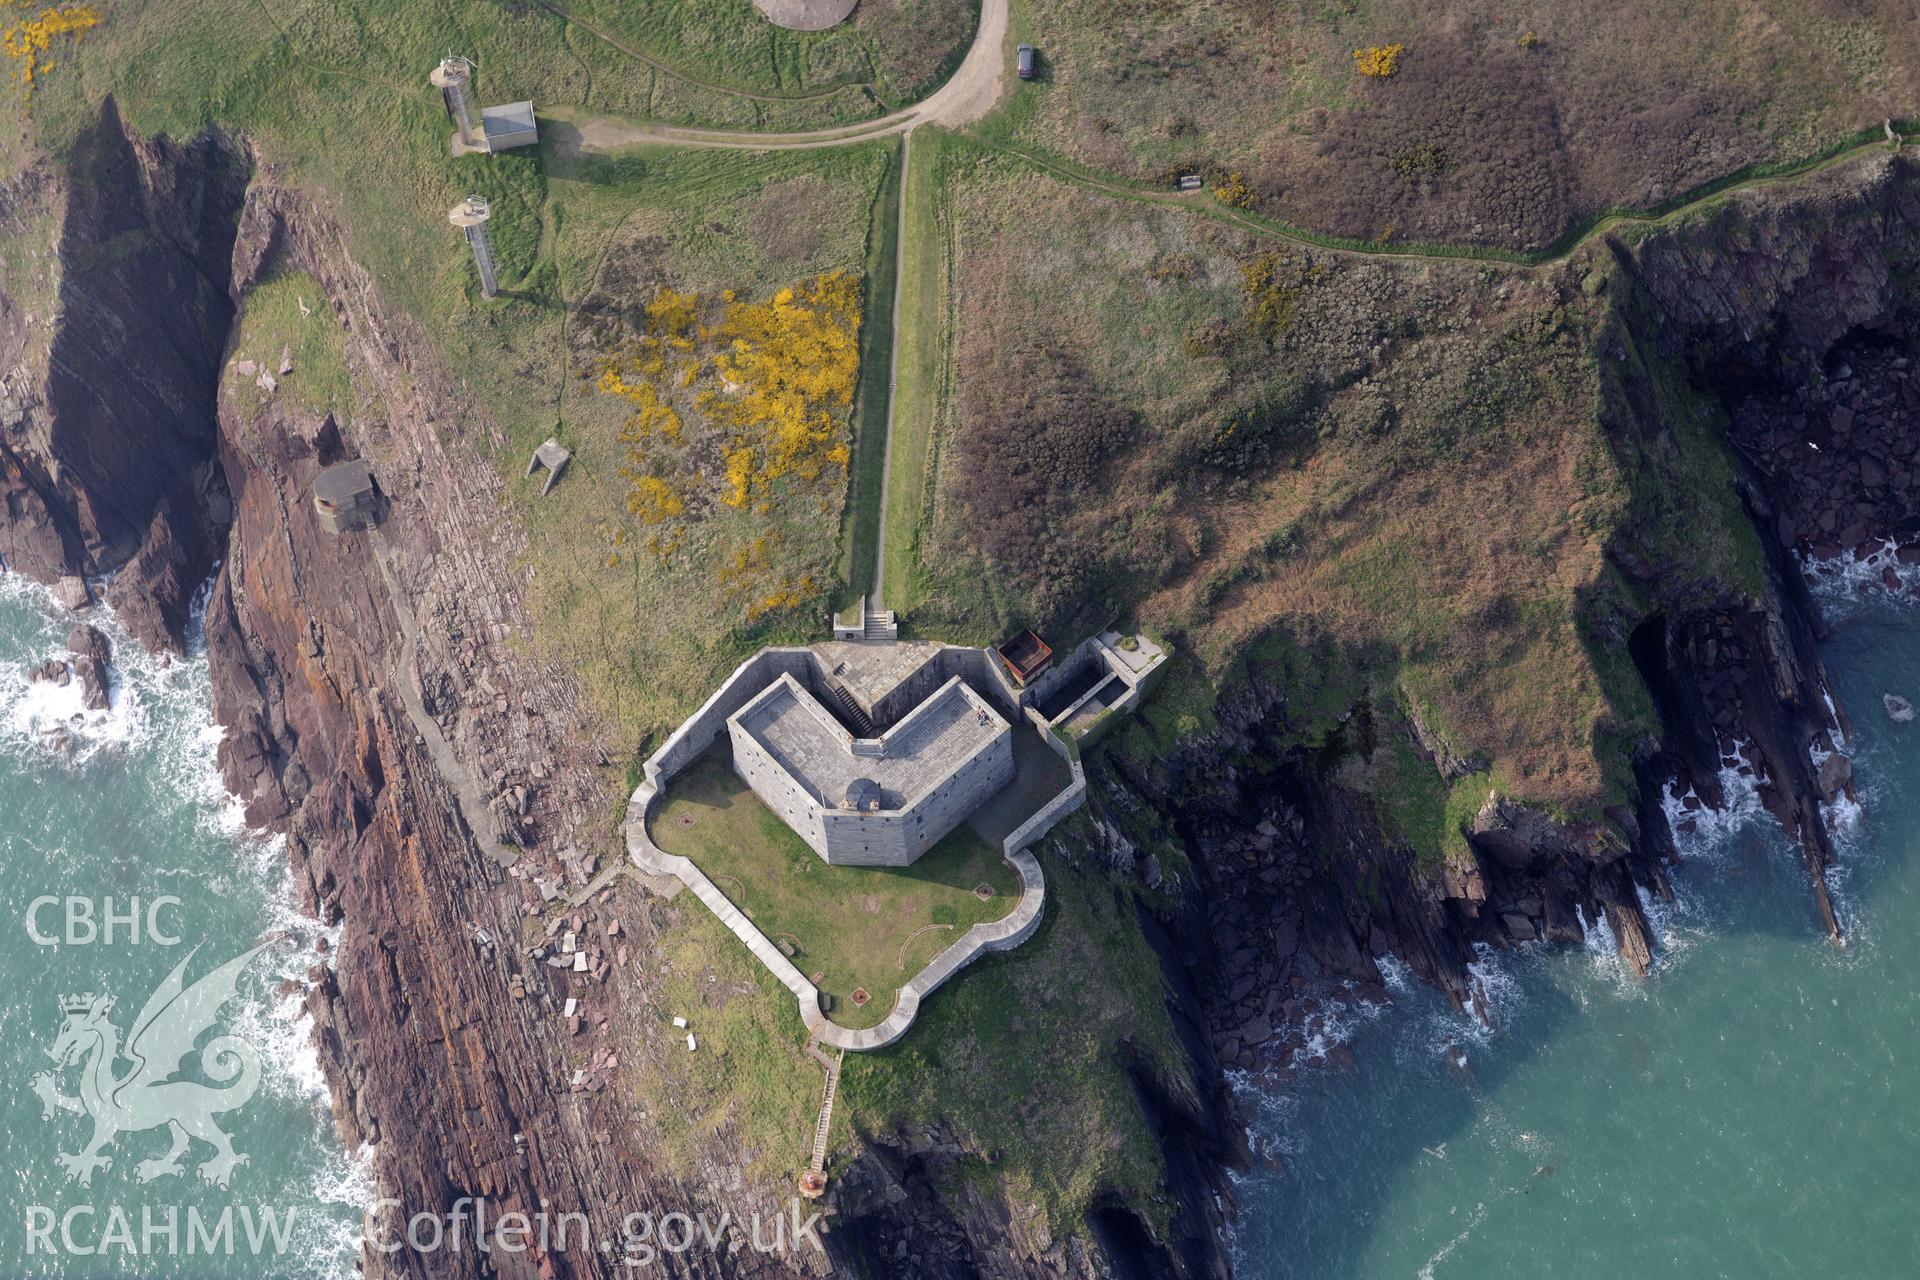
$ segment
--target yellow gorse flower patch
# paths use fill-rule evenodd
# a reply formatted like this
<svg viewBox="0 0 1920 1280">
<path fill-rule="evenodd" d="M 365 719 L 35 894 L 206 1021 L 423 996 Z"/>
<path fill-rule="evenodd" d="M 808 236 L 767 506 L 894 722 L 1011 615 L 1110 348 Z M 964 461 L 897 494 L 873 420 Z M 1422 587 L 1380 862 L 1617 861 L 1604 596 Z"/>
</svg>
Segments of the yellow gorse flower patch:
<svg viewBox="0 0 1920 1280">
<path fill-rule="evenodd" d="M 595 386 L 603 394 L 624 398 L 633 407 L 618 437 L 628 450 L 620 472 L 629 484 L 628 508 L 641 524 L 659 529 L 652 543 L 664 558 L 680 546 L 679 528 L 730 510 L 768 516 L 801 500 L 795 514 L 810 516 L 826 510 L 845 479 L 850 457 L 847 421 L 859 373 L 860 291 L 858 277 L 841 270 L 780 289 L 764 301 L 743 301 L 730 289 L 712 299 L 662 286 L 640 311 L 643 332 L 601 365 Z M 800 606 L 820 590 L 813 574 L 776 567 L 770 552 L 781 544 L 778 533 L 763 529 L 719 574 L 730 596 L 746 603 L 748 618 Z"/>
<path fill-rule="evenodd" d="M 1390 78 L 1397 73 L 1398 63 L 1406 47 L 1400 43 L 1355 49 L 1351 52 L 1356 71 L 1361 75 L 1372 78 Z"/>
<path fill-rule="evenodd" d="M 53 69 L 55 64 L 42 57 L 57 38 L 70 35 L 76 40 L 101 21 L 93 6 L 80 4 L 40 8 L 36 13 L 29 10 L 32 0 L 0 0 L 0 49 L 15 65 L 17 78 L 22 85 L 22 102 L 29 106 L 36 78 Z"/>
</svg>

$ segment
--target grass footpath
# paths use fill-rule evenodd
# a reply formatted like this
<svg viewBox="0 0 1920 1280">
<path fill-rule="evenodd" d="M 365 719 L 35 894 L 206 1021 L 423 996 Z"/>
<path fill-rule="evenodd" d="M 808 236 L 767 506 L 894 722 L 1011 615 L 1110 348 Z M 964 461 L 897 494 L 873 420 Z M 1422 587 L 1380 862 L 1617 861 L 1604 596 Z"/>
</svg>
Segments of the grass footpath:
<svg viewBox="0 0 1920 1280">
<path fill-rule="evenodd" d="M 663 851 L 692 859 L 771 940 L 793 946 L 795 963 L 835 1000 L 830 1016 L 845 1027 L 875 1026 L 891 1011 L 896 990 L 975 924 L 1003 918 L 1018 903 L 1018 876 L 1005 860 L 967 827 L 958 828 L 908 868 L 828 866 L 718 759 L 704 760 L 674 779 L 651 826 Z M 856 988 L 870 994 L 866 1005 L 854 1003 Z M 994 895 L 983 900 L 974 891 L 985 883 Z"/>
<path fill-rule="evenodd" d="M 894 308 L 899 266 L 902 141 L 894 145 L 892 161 L 877 190 L 870 215 L 864 281 L 860 376 L 852 423 L 854 454 L 847 505 L 841 531 L 840 576 L 844 585 L 834 608 L 846 609 L 871 590 L 877 563 L 881 504 L 885 498 L 889 390 L 894 352 Z"/>
<path fill-rule="evenodd" d="M 917 554 L 928 489 L 931 445 L 942 401 L 948 339 L 949 247 L 940 189 L 943 136 L 923 136 L 911 150 L 904 178 L 903 246 L 895 376 L 886 499 L 884 574 L 888 607 L 898 611 L 910 610 L 916 600 Z"/>
</svg>

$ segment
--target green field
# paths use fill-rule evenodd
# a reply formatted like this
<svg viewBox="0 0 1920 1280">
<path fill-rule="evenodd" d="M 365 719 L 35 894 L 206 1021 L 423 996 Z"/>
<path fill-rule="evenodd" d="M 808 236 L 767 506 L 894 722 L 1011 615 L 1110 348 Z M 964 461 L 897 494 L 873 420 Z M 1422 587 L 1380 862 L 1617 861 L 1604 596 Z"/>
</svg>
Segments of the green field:
<svg viewBox="0 0 1920 1280">
<path fill-rule="evenodd" d="M 691 858 L 772 941 L 795 947 L 794 963 L 834 1001 L 829 1015 L 841 1025 L 858 1028 L 877 1024 L 891 1011 L 897 989 L 975 924 L 1002 918 L 1017 904 L 1020 887 L 1016 873 L 999 854 L 962 825 L 907 869 L 829 866 L 749 790 L 723 761 L 708 758 L 674 778 L 650 826 L 656 842 L 666 852 Z M 990 885 L 994 895 L 983 901 L 974 889 Z M 854 1002 L 856 988 L 871 997 L 864 1006 Z"/>
</svg>

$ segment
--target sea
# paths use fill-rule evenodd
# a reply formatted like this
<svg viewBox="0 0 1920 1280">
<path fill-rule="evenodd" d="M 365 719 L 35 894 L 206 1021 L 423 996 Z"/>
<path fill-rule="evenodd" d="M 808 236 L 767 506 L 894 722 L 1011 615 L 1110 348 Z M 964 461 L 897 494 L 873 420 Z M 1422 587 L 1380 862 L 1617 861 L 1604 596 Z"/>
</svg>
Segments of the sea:
<svg viewBox="0 0 1920 1280">
<path fill-rule="evenodd" d="M 354 1275 L 363 1211 L 373 1198 L 366 1151 L 349 1158 L 335 1135 L 308 1022 L 289 984 L 328 960 L 333 939 L 294 907 L 282 841 L 249 831 L 214 767 L 220 732 L 211 719 L 209 672 L 198 622 L 188 658 L 169 660 L 144 654 L 104 608 L 89 614 L 115 647 L 110 711 L 86 712 L 78 687 L 29 682 L 28 670 L 64 652 L 71 623 L 42 588 L 0 573 L 0 1126 L 7 1158 L 0 1162 L 0 1277 L 162 1277 L 336 1280 Z M 219 1162 L 214 1145 L 193 1138 L 176 1174 L 165 1169 L 176 1115 L 218 1125 L 237 1157 L 221 1187 L 201 1175 Z M 125 1119 L 85 1186 L 62 1158 L 85 1153 L 100 1111 Z M 215 1050 L 214 1036 L 246 1044 L 260 1063 L 257 1079 Z M 78 1008 L 78 1058 L 56 1059 L 71 1008 Z M 115 1063 L 101 1063 L 104 1023 L 119 1046 Z M 223 981 L 225 966 L 265 946 Z M 160 1051 L 170 1032 L 185 1055 Z M 163 1079 L 176 1083 L 150 1094 L 142 1086 Z"/>
<path fill-rule="evenodd" d="M 1832 882 L 1848 941 L 1830 943 L 1815 914 L 1802 864 L 1743 778 L 1725 775 L 1733 804 L 1683 836 L 1674 903 L 1648 903 L 1660 942 L 1656 970 L 1643 981 L 1625 971 L 1603 924 L 1584 948 L 1484 952 L 1474 970 L 1492 1008 L 1491 1025 L 1476 1023 L 1390 967 L 1390 1003 L 1336 1002 L 1311 1029 L 1318 1053 L 1345 1042 L 1355 1065 L 1311 1070 L 1282 1096 L 1242 1083 L 1254 1140 L 1277 1158 L 1242 1180 L 1233 1247 L 1240 1275 L 1251 1280 L 1708 1280 L 1895 1280 L 1920 1274 L 1920 721 L 1894 724 L 1881 703 L 1888 692 L 1920 704 L 1920 607 L 1872 587 L 1873 571 L 1832 573 L 1819 590 L 1833 631 L 1822 657 L 1850 719 L 1861 803 L 1830 810 L 1843 861 Z"/>
</svg>

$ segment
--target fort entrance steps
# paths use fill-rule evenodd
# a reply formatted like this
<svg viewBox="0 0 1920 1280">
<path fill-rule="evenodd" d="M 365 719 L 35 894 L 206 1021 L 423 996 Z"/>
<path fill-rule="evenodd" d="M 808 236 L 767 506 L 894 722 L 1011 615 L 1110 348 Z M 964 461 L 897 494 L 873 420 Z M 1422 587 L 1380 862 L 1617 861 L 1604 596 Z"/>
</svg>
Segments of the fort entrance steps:
<svg viewBox="0 0 1920 1280">
<path fill-rule="evenodd" d="M 833 637 L 836 641 L 897 642 L 899 635 L 897 615 L 881 606 L 878 596 L 867 595 L 832 615 L 831 627 Z"/>
<path fill-rule="evenodd" d="M 862 638 L 868 641 L 895 641 L 898 637 L 898 625 L 894 612 L 873 607 L 871 600 L 863 601 L 863 629 Z"/>
</svg>

